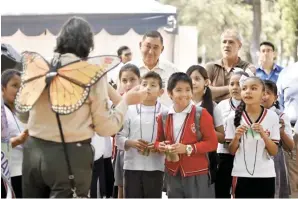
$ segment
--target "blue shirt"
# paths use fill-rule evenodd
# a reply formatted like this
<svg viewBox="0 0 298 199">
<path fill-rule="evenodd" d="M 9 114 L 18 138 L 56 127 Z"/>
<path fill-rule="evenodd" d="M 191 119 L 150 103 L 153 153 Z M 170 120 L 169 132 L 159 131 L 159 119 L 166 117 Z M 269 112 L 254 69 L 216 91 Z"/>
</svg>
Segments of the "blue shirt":
<svg viewBox="0 0 298 199">
<path fill-rule="evenodd" d="M 283 111 L 289 118 L 292 124 L 296 122 L 298 118 L 298 62 L 296 62 L 296 63 L 292 65 L 287 67 L 281 72 L 277 82 L 278 91 L 279 99 L 280 104 Z"/>
<path fill-rule="evenodd" d="M 276 83 L 280 73 L 283 69 L 283 68 L 275 64 L 274 64 L 273 68 L 269 75 L 267 74 L 266 73 L 262 66 L 259 66 L 256 70 L 256 76 L 262 79 L 263 80 L 270 80 Z"/>
</svg>

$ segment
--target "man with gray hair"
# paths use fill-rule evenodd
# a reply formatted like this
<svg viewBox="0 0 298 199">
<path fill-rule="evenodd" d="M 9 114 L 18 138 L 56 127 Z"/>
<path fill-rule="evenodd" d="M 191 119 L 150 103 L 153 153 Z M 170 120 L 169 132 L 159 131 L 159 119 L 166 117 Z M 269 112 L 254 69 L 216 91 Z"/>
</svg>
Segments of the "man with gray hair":
<svg viewBox="0 0 298 199">
<path fill-rule="evenodd" d="M 231 29 L 227 29 L 222 33 L 221 38 L 221 51 L 223 57 L 219 60 L 205 64 L 205 68 L 207 71 L 210 81 L 211 81 L 210 88 L 212 92 L 213 100 L 218 103 L 219 102 L 230 97 L 228 87 L 229 81 L 232 73 L 239 70 L 242 70 L 246 72 L 251 76 L 255 74 L 256 69 L 251 63 L 241 60 L 238 54 L 242 46 L 242 39 L 240 34 L 235 30 Z"/>
</svg>

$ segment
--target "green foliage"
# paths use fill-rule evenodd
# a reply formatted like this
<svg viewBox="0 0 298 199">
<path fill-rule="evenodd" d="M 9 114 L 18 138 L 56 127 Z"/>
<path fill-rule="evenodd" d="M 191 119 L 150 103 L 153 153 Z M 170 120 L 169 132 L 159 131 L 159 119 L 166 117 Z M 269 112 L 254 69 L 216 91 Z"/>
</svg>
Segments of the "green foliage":
<svg viewBox="0 0 298 199">
<path fill-rule="evenodd" d="M 250 1 L 240 0 L 162 0 L 161 2 L 165 4 L 169 4 L 177 7 L 178 13 L 179 25 L 192 25 L 197 26 L 199 32 L 198 37 L 199 54 L 202 46 L 206 47 L 207 60 L 214 60 L 221 57 L 220 48 L 220 36 L 224 29 L 229 28 L 234 28 L 239 30 L 242 35 L 244 40 L 241 55 L 245 59 L 249 60 L 249 51 L 251 43 L 252 33 L 252 21 L 253 19 L 252 6 Z M 262 16 L 262 25 L 261 40 L 267 40 L 272 41 L 278 48 L 281 40 L 283 44 L 284 49 L 278 49 L 282 50 L 285 57 L 292 55 L 295 37 L 295 30 L 298 30 L 298 0 L 261 0 Z"/>
</svg>

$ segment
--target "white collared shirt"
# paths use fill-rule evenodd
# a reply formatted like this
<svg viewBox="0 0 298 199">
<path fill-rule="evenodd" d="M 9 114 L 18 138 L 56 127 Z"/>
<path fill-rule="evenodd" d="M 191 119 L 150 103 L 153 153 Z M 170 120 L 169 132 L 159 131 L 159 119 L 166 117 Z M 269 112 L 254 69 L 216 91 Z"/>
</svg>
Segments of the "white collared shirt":
<svg viewBox="0 0 298 199">
<path fill-rule="evenodd" d="M 272 158 L 268 153 L 267 149 L 266 149 L 264 140 L 260 138 L 258 140 L 252 137 L 249 133 L 246 133 L 241 136 L 241 140 L 238 148 L 235 154 L 234 163 L 232 172 L 232 176 L 241 177 L 252 177 L 257 178 L 276 177 L 274 162 Z M 269 134 L 269 138 L 276 143 L 278 143 L 280 139 L 279 119 L 277 115 L 274 111 L 270 110 L 264 108 L 262 113 L 257 122 L 261 124 L 264 130 Z M 235 114 L 228 117 L 227 121 L 226 132 L 226 139 L 229 143 L 235 136 L 236 128 L 234 125 Z M 243 111 L 240 124 L 241 125 L 251 126 L 251 122 L 247 113 Z"/>
<path fill-rule="evenodd" d="M 290 120 L 285 113 L 282 112 L 274 106 L 273 106 L 269 109 L 275 112 L 279 117 L 280 119 L 284 120 L 285 128 L 285 130 L 284 130 L 286 134 L 289 138 L 293 140 L 293 134 L 291 126 Z"/>
<path fill-rule="evenodd" d="M 10 155 L 10 176 L 13 177 L 22 175 L 22 170 L 23 154 L 22 145 L 20 146 L 18 146 L 12 149 Z M 11 137 L 15 137 L 21 134 L 25 129 L 24 127 L 26 126 L 25 124 L 21 123 L 17 117 L 11 111 L 7 106 L 4 106 L 8 124 L 8 133 L 10 136 Z"/>
<path fill-rule="evenodd" d="M 124 125 L 122 131 L 116 135 L 116 144 L 119 150 L 125 150 L 125 142 L 128 140 L 133 140 L 142 139 L 149 142 L 155 142 L 157 135 L 157 124 L 156 119 L 159 114 L 164 111 L 168 109 L 160 103 L 157 103 L 155 111 L 155 106 L 147 106 L 138 104 L 129 106 Z M 164 155 L 157 153 L 152 153 L 148 156 L 140 155 L 136 148 L 128 148 L 124 154 L 124 170 L 154 171 L 158 170 L 160 171 L 164 171 L 164 165 L 165 159 Z"/>
<path fill-rule="evenodd" d="M 119 79 L 119 73 L 121 69 L 125 64 L 123 64 L 122 62 L 120 63 L 114 68 L 107 73 L 107 79 L 109 83 L 112 79 L 113 81 L 113 82 L 117 84 L 118 87 Z"/>
<path fill-rule="evenodd" d="M 281 107 L 281 111 L 282 111 L 289 117 L 290 121 L 294 123 L 298 118 L 298 111 L 297 113 L 298 107 L 298 83 L 297 85 L 298 77 L 298 62 L 294 63 L 294 64 L 284 68 L 280 74 L 276 84 L 278 89 L 279 102 Z"/>
<path fill-rule="evenodd" d="M 174 109 L 174 105 L 171 106 L 169 110 L 168 114 L 172 114 L 173 116 L 173 135 L 175 143 L 179 143 L 180 139 L 185 123 L 186 118 L 189 113 L 191 112 L 193 103 L 191 103 L 181 112 L 177 113 Z"/>
<path fill-rule="evenodd" d="M 165 91 L 163 95 L 160 97 L 159 101 L 164 105 L 168 107 L 169 107 L 172 105 L 172 101 L 168 95 L 166 91 L 167 89 L 167 83 L 170 76 L 174 73 L 179 72 L 179 71 L 174 65 L 174 64 L 166 60 L 160 58 L 156 66 L 151 70 L 144 64 L 143 60 L 139 60 L 131 61 L 130 63 L 134 64 L 139 67 L 140 72 L 141 76 L 151 71 L 153 71 L 159 74 L 161 77 L 163 83 L 163 87 Z"/>
<path fill-rule="evenodd" d="M 217 106 L 220 111 L 221 109 L 221 113 L 223 118 L 224 130 L 226 130 L 227 122 L 227 118 L 231 115 L 235 115 L 235 111 L 238 106 L 240 103 L 241 102 L 232 98 L 230 98 L 225 100 L 224 100 L 220 102 Z M 228 148 L 225 147 L 224 144 L 222 144 L 218 143 L 217 153 L 222 153 L 229 154 L 229 152 Z"/>
<path fill-rule="evenodd" d="M 108 135 L 108 137 L 104 137 L 100 136 L 95 133 L 92 139 L 91 143 L 94 148 L 94 161 L 95 161 L 101 158 L 101 157 L 106 158 L 108 158 L 112 156 L 112 146 L 111 139 Z"/>
<path fill-rule="evenodd" d="M 213 102 L 213 120 L 215 129 L 217 127 L 219 127 L 223 125 L 223 119 L 221 111 L 218 106 L 216 102 Z M 196 104 L 195 103 L 193 100 L 191 102 L 195 105 L 201 106 L 202 102 L 203 101 L 201 101 Z"/>
</svg>

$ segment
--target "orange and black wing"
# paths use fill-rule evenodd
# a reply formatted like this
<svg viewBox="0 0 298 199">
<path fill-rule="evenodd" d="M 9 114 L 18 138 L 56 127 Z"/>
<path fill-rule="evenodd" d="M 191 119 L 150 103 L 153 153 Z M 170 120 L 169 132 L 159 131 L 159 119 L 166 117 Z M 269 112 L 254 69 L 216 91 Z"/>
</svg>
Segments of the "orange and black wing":
<svg viewBox="0 0 298 199">
<path fill-rule="evenodd" d="M 53 111 L 62 114 L 69 114 L 75 111 L 81 107 L 84 103 L 88 97 L 90 91 L 90 87 L 94 84 L 111 69 L 116 66 L 120 63 L 120 59 L 116 56 L 111 56 L 107 55 L 105 56 L 99 56 L 86 59 L 74 62 L 61 67 L 58 71 L 58 75 L 54 78 L 50 85 L 49 94 L 52 107 Z"/>
<path fill-rule="evenodd" d="M 33 106 L 45 88 L 46 84 L 45 80 L 47 72 L 49 71 L 49 63 L 40 55 L 38 53 L 25 51 L 22 55 L 22 60 L 23 70 L 21 78 L 21 86 L 16 96 L 15 105 L 17 111 L 22 112 L 26 112 L 30 110 Z"/>
</svg>

